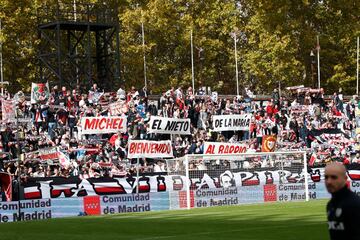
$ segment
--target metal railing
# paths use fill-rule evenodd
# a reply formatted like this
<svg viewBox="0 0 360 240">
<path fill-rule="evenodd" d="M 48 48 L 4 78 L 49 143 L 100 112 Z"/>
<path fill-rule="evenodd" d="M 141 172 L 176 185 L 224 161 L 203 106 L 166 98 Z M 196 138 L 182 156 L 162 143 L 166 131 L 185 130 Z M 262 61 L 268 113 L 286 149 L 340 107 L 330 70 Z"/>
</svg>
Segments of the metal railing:
<svg viewBox="0 0 360 240">
<path fill-rule="evenodd" d="M 103 4 L 98 4 L 78 3 L 74 4 L 70 3 L 57 3 L 59 4 L 48 6 L 50 5 L 45 5 L 37 9 L 38 22 L 41 23 L 52 22 L 56 21 L 71 22 L 75 22 L 100 23 L 104 24 L 117 22 L 117 9 Z"/>
</svg>

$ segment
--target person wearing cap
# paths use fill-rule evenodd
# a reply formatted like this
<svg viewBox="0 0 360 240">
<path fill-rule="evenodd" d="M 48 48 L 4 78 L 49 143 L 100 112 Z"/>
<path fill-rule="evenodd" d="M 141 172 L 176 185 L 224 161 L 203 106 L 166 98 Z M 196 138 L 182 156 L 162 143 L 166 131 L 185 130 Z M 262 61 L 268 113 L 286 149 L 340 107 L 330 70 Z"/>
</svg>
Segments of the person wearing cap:
<svg viewBox="0 0 360 240">
<path fill-rule="evenodd" d="M 326 208 L 327 212 L 328 226 L 331 240 L 360 240 L 360 197 L 355 193 L 350 190 L 347 186 L 347 179 L 346 168 L 342 164 L 334 162 L 326 166 L 325 171 L 325 185 L 328 191 L 331 195 L 331 199 L 328 203 Z"/>
</svg>

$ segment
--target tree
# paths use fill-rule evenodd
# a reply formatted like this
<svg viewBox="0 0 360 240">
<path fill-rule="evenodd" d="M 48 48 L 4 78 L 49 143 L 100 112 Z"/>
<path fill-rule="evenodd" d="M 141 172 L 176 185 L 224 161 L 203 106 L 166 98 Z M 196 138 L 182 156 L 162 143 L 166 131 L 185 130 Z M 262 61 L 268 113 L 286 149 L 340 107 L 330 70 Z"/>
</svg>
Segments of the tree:
<svg viewBox="0 0 360 240">
<path fill-rule="evenodd" d="M 302 84 L 314 87 L 318 85 L 311 82 L 310 58 L 308 53 L 316 47 L 316 36 L 320 35 L 321 55 L 321 84 L 328 92 L 335 91 L 342 86 L 346 93 L 351 93 L 354 82 L 355 40 L 355 36 L 359 34 L 359 1 L 319 1 L 315 0 L 291 1 L 283 0 L 279 1 L 267 0 L 261 1 L 249 1 L 254 12 L 247 25 L 247 32 L 249 43 L 245 57 L 245 65 L 247 73 L 254 78 L 258 88 L 268 89 L 268 86 L 276 87 L 279 80 L 285 86 Z"/>
<path fill-rule="evenodd" d="M 28 90 L 30 83 L 36 79 L 36 68 L 37 62 L 35 53 L 37 44 L 36 37 L 36 19 L 35 10 L 37 6 L 37 1 L 33 1 L 27 0 L 15 3 L 14 1 L 6 0 L 0 1 L 0 17 L 2 21 L 3 28 L 2 35 L 4 66 L 4 80 L 10 82 L 9 89 L 12 91 L 16 91 L 22 89 Z"/>
<path fill-rule="evenodd" d="M 225 94 L 236 94 L 234 47 L 234 43 L 229 33 L 236 31 L 238 35 L 239 74 L 241 87 L 249 86 L 261 93 L 270 93 L 280 82 L 282 87 L 301 84 L 316 87 L 317 83 L 311 81 L 310 52 L 316 48 L 316 35 L 320 37 L 321 85 L 329 92 L 336 91 L 340 86 L 347 94 L 353 94 L 355 82 L 356 37 L 360 35 L 360 2 L 355 0 L 304 0 L 298 1 L 278 0 L 178 0 L 174 1 L 162 0 L 110 0 L 105 2 L 109 8 L 118 8 L 120 25 L 121 76 L 126 83 L 127 88 L 131 86 L 142 87 L 144 78 L 143 65 L 143 50 L 147 59 L 147 70 L 149 88 L 155 93 L 159 93 L 173 86 L 191 87 L 190 28 L 194 34 L 195 86 L 209 86 Z M 36 55 L 39 42 L 37 32 L 38 19 L 44 21 L 36 10 L 41 6 L 67 2 L 72 3 L 72 0 L 18 1 L 2 0 L 0 4 L 0 15 L 4 28 L 2 35 L 5 72 L 5 80 L 10 81 L 12 91 L 21 89 L 28 90 L 32 81 L 38 81 L 38 61 Z M 141 45 L 141 21 L 145 27 L 145 50 Z M 103 1 L 91 0 L 92 3 L 103 4 Z"/>
</svg>

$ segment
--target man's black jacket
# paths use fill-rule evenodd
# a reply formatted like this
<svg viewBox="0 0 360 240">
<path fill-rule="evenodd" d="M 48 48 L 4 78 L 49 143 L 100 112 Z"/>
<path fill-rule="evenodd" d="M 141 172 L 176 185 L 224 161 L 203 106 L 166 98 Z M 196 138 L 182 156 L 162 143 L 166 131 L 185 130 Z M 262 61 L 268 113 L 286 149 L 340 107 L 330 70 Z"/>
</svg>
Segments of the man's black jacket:
<svg viewBox="0 0 360 240">
<path fill-rule="evenodd" d="M 344 188 L 333 194 L 332 193 L 332 198 L 327 205 L 328 225 L 331 240 L 360 240 L 360 197 L 346 187 Z"/>
</svg>

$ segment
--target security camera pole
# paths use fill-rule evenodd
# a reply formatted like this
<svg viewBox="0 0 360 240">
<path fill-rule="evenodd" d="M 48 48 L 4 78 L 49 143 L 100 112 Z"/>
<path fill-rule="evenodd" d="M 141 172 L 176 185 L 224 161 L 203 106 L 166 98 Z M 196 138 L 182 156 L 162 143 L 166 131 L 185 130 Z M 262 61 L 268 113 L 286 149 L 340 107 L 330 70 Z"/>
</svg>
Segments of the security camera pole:
<svg viewBox="0 0 360 240">
<path fill-rule="evenodd" d="M 235 63 L 235 67 L 236 75 L 235 73 L 236 81 L 236 86 L 237 92 L 237 96 L 239 96 L 239 84 L 238 67 L 237 50 L 237 40 L 238 42 L 237 36 L 237 32 L 235 29 L 235 31 L 231 33 L 231 35 L 234 40 L 234 47 Z"/>
<path fill-rule="evenodd" d="M 195 95 L 195 86 L 194 81 L 195 83 L 194 70 L 194 63 L 193 48 L 193 31 L 192 28 L 190 32 L 191 46 L 191 61 L 192 77 L 192 83 L 193 95 Z"/>
<path fill-rule="evenodd" d="M 1 96 L 3 96 L 3 91 L 4 93 L 3 86 L 4 79 L 3 72 L 3 62 L 2 47 L 2 41 L 0 38 L 0 69 L 1 85 Z M 0 18 L 0 35 L 2 35 L 2 23 Z"/>
</svg>

